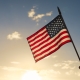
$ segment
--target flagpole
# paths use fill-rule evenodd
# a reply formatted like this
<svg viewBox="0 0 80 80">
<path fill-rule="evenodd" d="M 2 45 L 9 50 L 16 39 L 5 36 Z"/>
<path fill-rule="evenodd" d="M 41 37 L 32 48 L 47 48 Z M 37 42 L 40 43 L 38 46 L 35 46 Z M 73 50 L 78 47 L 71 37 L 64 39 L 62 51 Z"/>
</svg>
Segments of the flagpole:
<svg viewBox="0 0 80 80">
<path fill-rule="evenodd" d="M 57 8 L 59 13 L 59 16 L 60 14 L 62 18 L 65 26 L 69 34 L 71 40 L 76 53 L 79 60 L 80 62 L 80 58 L 76 48 L 74 43 L 72 39 L 68 29 L 65 23 L 60 10 L 58 6 Z M 80 65 L 79 68 L 80 70 Z"/>
</svg>

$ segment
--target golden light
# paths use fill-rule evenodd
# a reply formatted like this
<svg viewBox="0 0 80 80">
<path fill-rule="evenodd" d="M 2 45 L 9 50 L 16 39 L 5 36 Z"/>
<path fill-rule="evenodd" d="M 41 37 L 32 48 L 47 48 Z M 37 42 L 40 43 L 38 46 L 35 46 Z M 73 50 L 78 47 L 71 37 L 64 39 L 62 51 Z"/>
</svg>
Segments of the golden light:
<svg viewBox="0 0 80 80">
<path fill-rule="evenodd" d="M 38 75 L 37 71 L 31 70 L 27 71 L 22 77 L 22 80 L 41 80 L 41 77 Z"/>
</svg>

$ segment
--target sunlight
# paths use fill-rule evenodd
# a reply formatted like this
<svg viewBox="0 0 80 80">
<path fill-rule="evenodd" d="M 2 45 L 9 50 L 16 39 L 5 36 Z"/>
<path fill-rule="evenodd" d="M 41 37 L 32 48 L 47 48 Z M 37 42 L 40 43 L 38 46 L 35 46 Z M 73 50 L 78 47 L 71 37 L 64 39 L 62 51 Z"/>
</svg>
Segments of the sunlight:
<svg viewBox="0 0 80 80">
<path fill-rule="evenodd" d="M 22 77 L 22 80 L 41 80 L 41 78 L 36 71 L 32 70 L 27 71 Z"/>
</svg>

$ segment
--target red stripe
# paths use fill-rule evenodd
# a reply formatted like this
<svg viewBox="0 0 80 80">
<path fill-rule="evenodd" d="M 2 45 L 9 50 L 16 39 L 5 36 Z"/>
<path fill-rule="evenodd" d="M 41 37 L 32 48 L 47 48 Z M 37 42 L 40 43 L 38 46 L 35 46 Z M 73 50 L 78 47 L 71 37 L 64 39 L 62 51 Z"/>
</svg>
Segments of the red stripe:
<svg viewBox="0 0 80 80">
<path fill-rule="evenodd" d="M 57 45 L 60 44 L 58 43 L 64 39 L 69 37 L 70 36 L 65 36 L 60 39 L 58 40 L 60 41 L 58 41 L 53 45 L 51 46 L 47 49 L 40 53 L 35 56 L 36 57 L 48 51 L 52 48 L 53 48 Z M 53 42 L 51 42 L 47 44 L 42 47 L 34 52 L 33 54 L 34 54 L 44 48 L 52 43 Z"/>
<path fill-rule="evenodd" d="M 44 53 L 45 55 L 41 57 L 34 61 L 36 61 L 37 62 L 42 59 L 48 56 L 56 51 L 62 46 L 67 43 L 71 42 L 71 40 L 68 40 L 64 42 L 59 45 L 56 49 L 52 51 L 47 54 Z M 36 58 L 35 56 L 34 58 Z"/>
<path fill-rule="evenodd" d="M 34 49 L 38 47 L 40 45 L 41 45 L 46 42 L 50 40 L 52 38 L 49 38 L 45 40 L 46 41 L 41 42 L 36 46 L 33 48 L 31 49 Z M 58 39 L 61 35 L 67 33 L 67 31 L 64 31 L 62 32 L 56 37 L 55 38 L 52 42 L 53 42 Z M 34 45 L 40 41 L 41 41 L 41 39 L 39 40 L 29 46 L 33 46 Z M 44 39 L 46 37 L 41 38 Z"/>
<path fill-rule="evenodd" d="M 45 29 L 45 26 L 43 27 L 39 30 L 33 34 L 31 36 L 27 37 L 27 40 L 33 37 L 44 29 Z"/>
</svg>

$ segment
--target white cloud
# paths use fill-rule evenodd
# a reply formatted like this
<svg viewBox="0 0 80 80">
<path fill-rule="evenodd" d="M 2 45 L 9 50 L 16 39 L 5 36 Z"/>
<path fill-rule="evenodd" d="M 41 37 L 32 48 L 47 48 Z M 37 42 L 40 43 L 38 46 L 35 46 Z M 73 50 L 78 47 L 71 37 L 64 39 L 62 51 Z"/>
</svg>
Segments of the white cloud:
<svg viewBox="0 0 80 80">
<path fill-rule="evenodd" d="M 76 75 L 80 77 L 80 70 L 79 72 L 75 72 L 75 76 Z"/>
<path fill-rule="evenodd" d="M 19 40 L 17 39 L 23 39 L 21 38 L 19 33 L 15 31 L 14 33 L 8 35 L 7 38 L 7 39 L 11 40 L 15 39 Z"/>
<path fill-rule="evenodd" d="M 52 15 L 52 11 L 47 13 L 46 12 L 46 16 L 51 16 Z"/>
<path fill-rule="evenodd" d="M 71 70 L 69 71 L 68 71 L 64 74 L 69 75 L 73 74 L 75 73 Z"/>
<path fill-rule="evenodd" d="M 1 68 L 4 70 L 11 71 L 18 71 L 25 70 L 25 69 L 13 67 L 9 67 L 5 66 Z"/>
<path fill-rule="evenodd" d="M 63 65 L 62 68 L 63 69 L 70 69 L 71 68 L 69 64 L 65 63 L 61 64 Z"/>
<path fill-rule="evenodd" d="M 44 14 L 36 14 L 35 9 L 34 9 L 36 6 L 33 6 L 33 9 L 32 9 L 28 12 L 28 17 L 30 17 L 31 19 L 35 21 L 38 22 L 39 20 L 42 19 L 44 16 L 51 16 L 52 15 L 52 11 Z M 36 14 L 36 15 L 35 14 Z"/>
<path fill-rule="evenodd" d="M 32 17 L 30 18 L 34 17 L 35 13 L 36 13 L 34 9 L 30 9 L 32 10 L 28 12 L 28 17 Z"/>
<path fill-rule="evenodd" d="M 38 21 L 43 17 L 46 15 L 44 14 L 39 14 L 35 16 L 34 15 L 33 20 Z"/>
<path fill-rule="evenodd" d="M 72 61 L 68 60 L 70 61 L 64 61 L 61 63 L 59 63 L 53 64 L 53 67 L 60 67 L 62 69 L 71 69 L 69 70 L 75 69 L 75 65 L 74 64 L 78 62 L 76 61 Z"/>
<path fill-rule="evenodd" d="M 13 64 L 21 64 L 18 62 L 10 62 Z"/>
<path fill-rule="evenodd" d="M 52 56 L 52 58 L 56 58 L 58 56 L 54 55 L 56 56 Z"/>
<path fill-rule="evenodd" d="M 36 8 L 36 6 L 33 6 L 33 8 Z"/>
<path fill-rule="evenodd" d="M 57 63 L 52 66 L 56 67 L 60 67 L 62 65 L 59 63 Z"/>
<path fill-rule="evenodd" d="M 35 24 L 38 26 L 39 24 L 40 23 Z"/>
<path fill-rule="evenodd" d="M 47 20 L 43 20 L 46 22 L 47 22 Z"/>
<path fill-rule="evenodd" d="M 39 73 L 39 74 L 47 76 L 46 75 L 52 74 L 55 75 L 60 75 L 61 73 L 61 72 L 56 70 L 50 69 L 48 70 L 41 70 Z"/>
<path fill-rule="evenodd" d="M 69 60 L 67 61 L 62 61 L 69 64 L 77 63 L 79 61 L 73 61 Z"/>
</svg>

